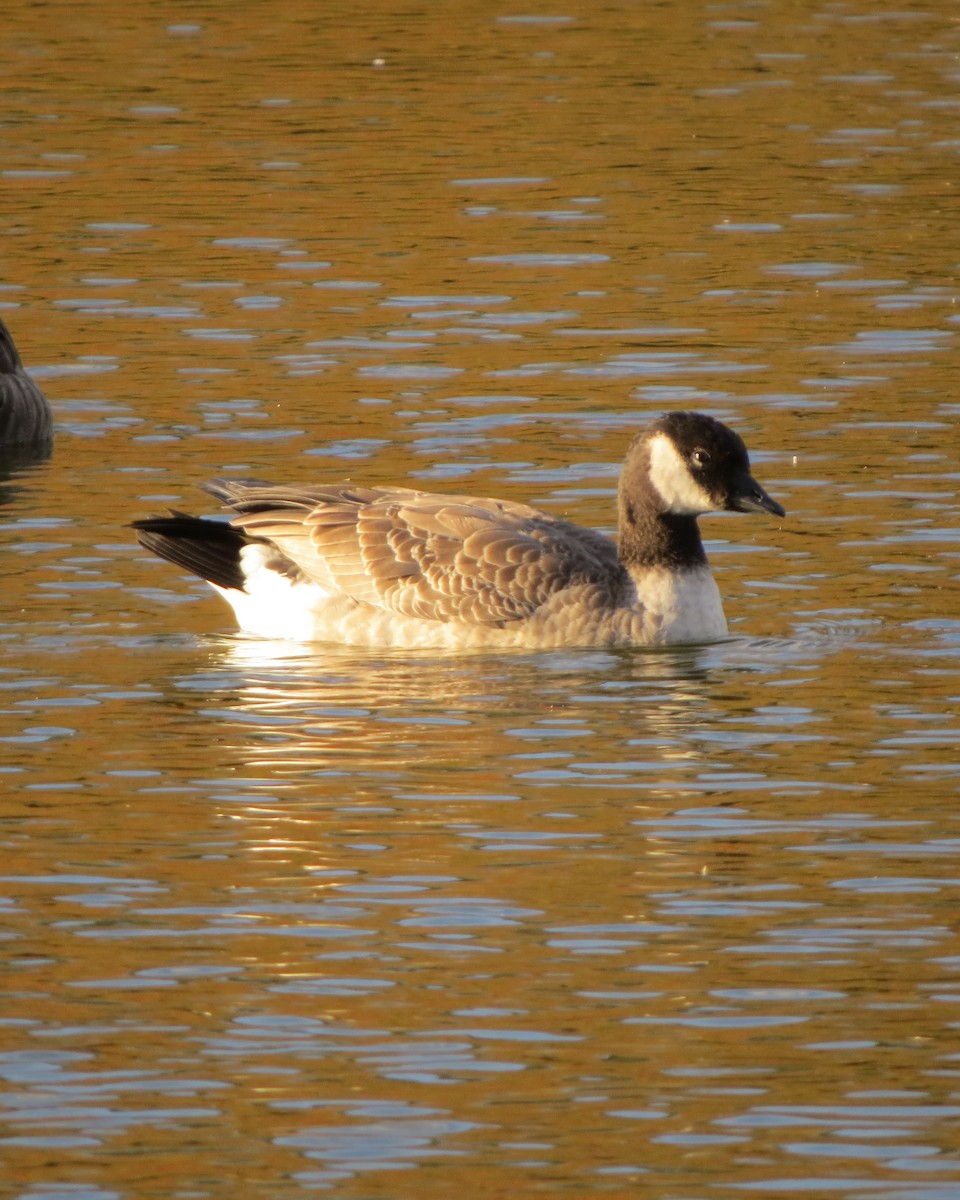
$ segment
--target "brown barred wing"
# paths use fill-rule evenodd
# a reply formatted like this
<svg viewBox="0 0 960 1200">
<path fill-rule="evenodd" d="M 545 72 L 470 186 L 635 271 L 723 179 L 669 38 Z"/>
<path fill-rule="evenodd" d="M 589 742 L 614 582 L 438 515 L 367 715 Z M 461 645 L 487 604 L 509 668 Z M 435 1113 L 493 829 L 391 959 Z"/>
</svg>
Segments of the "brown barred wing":
<svg viewBox="0 0 960 1200">
<path fill-rule="evenodd" d="M 599 584 L 612 606 L 621 602 L 629 585 L 612 541 L 593 531 L 583 529 L 521 504 L 459 496 L 445 496 L 405 489 L 367 489 L 346 484 L 328 488 L 288 489 L 256 484 L 218 483 L 216 492 L 238 512 L 233 523 L 250 536 L 269 540 L 305 574 L 323 587 L 375 607 L 426 620 L 501 627 L 530 616 L 560 590 L 579 583 Z"/>
</svg>

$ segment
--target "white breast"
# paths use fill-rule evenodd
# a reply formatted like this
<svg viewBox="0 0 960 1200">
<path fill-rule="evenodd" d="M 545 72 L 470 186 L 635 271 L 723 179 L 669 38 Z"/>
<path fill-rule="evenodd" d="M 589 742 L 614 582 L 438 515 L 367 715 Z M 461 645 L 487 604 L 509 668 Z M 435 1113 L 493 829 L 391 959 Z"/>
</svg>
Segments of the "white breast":
<svg viewBox="0 0 960 1200">
<path fill-rule="evenodd" d="M 718 587 L 708 567 L 701 565 L 689 570 L 680 571 L 663 568 L 650 568 L 632 573 L 639 603 L 645 613 L 645 633 L 650 642 L 660 644 L 700 642 L 726 637 L 728 630 Z"/>
</svg>

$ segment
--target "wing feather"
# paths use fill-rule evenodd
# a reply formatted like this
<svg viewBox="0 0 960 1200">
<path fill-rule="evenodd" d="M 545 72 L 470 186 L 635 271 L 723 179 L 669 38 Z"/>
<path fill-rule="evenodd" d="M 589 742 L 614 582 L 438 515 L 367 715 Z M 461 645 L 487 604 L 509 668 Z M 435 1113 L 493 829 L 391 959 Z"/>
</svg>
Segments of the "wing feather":
<svg viewBox="0 0 960 1200">
<path fill-rule="evenodd" d="M 250 536 L 269 541 L 304 574 L 326 589 L 380 609 L 429 620 L 499 626 L 528 617 L 558 592 L 577 583 L 600 585 L 611 606 L 621 602 L 629 583 L 610 539 L 522 504 L 458 496 L 445 496 L 401 488 L 364 488 L 349 484 L 305 488 L 275 487 L 256 481 L 216 481 L 207 487 L 237 512 L 232 524 Z"/>
</svg>

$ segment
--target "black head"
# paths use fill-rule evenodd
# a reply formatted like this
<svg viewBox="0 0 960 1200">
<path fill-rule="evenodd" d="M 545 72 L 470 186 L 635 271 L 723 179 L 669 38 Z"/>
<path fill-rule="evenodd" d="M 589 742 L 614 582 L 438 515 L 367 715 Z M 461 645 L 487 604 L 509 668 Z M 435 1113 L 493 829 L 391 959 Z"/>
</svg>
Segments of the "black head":
<svg viewBox="0 0 960 1200">
<path fill-rule="evenodd" d="M 778 516 L 785 515 L 784 509 L 768 495 L 752 476 L 746 446 L 738 434 L 714 418 L 694 412 L 670 412 L 655 422 L 641 436 L 647 449 L 649 481 L 663 503 L 663 511 L 677 515 L 695 516 L 709 511 L 768 512 Z"/>
</svg>

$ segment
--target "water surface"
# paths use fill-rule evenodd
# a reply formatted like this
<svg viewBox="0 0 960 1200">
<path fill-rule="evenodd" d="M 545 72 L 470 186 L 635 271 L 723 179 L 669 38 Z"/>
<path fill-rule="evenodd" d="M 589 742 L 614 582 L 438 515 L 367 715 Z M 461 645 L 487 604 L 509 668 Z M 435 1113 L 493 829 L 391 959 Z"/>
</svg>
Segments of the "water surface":
<svg viewBox="0 0 960 1200">
<path fill-rule="evenodd" d="M 0 1157 L 17 1200 L 192 1196 L 495 1197 L 516 1193 L 692 1198 L 789 1195 L 941 1200 L 957 1195 L 958 827 L 960 653 L 955 270 L 956 30 L 936 7 L 588 5 L 501 11 L 481 3 L 308 9 L 284 1 L 225 9 L 23 6 L 7 21 L 1 310 L 59 419 L 55 454 L 2 483 L 5 586 L 0 612 L 0 792 L 5 1001 L 0 1019 Z M 210 590 L 136 548 L 126 522 L 169 506 L 208 512 L 198 482 L 226 472 L 294 480 L 362 479 L 517 498 L 609 531 L 623 447 L 641 420 L 677 406 L 713 412 L 745 434 L 758 476 L 788 510 L 788 519 L 716 517 L 703 524 L 733 634 L 725 644 L 672 650 L 445 656 L 243 641 Z"/>
</svg>

